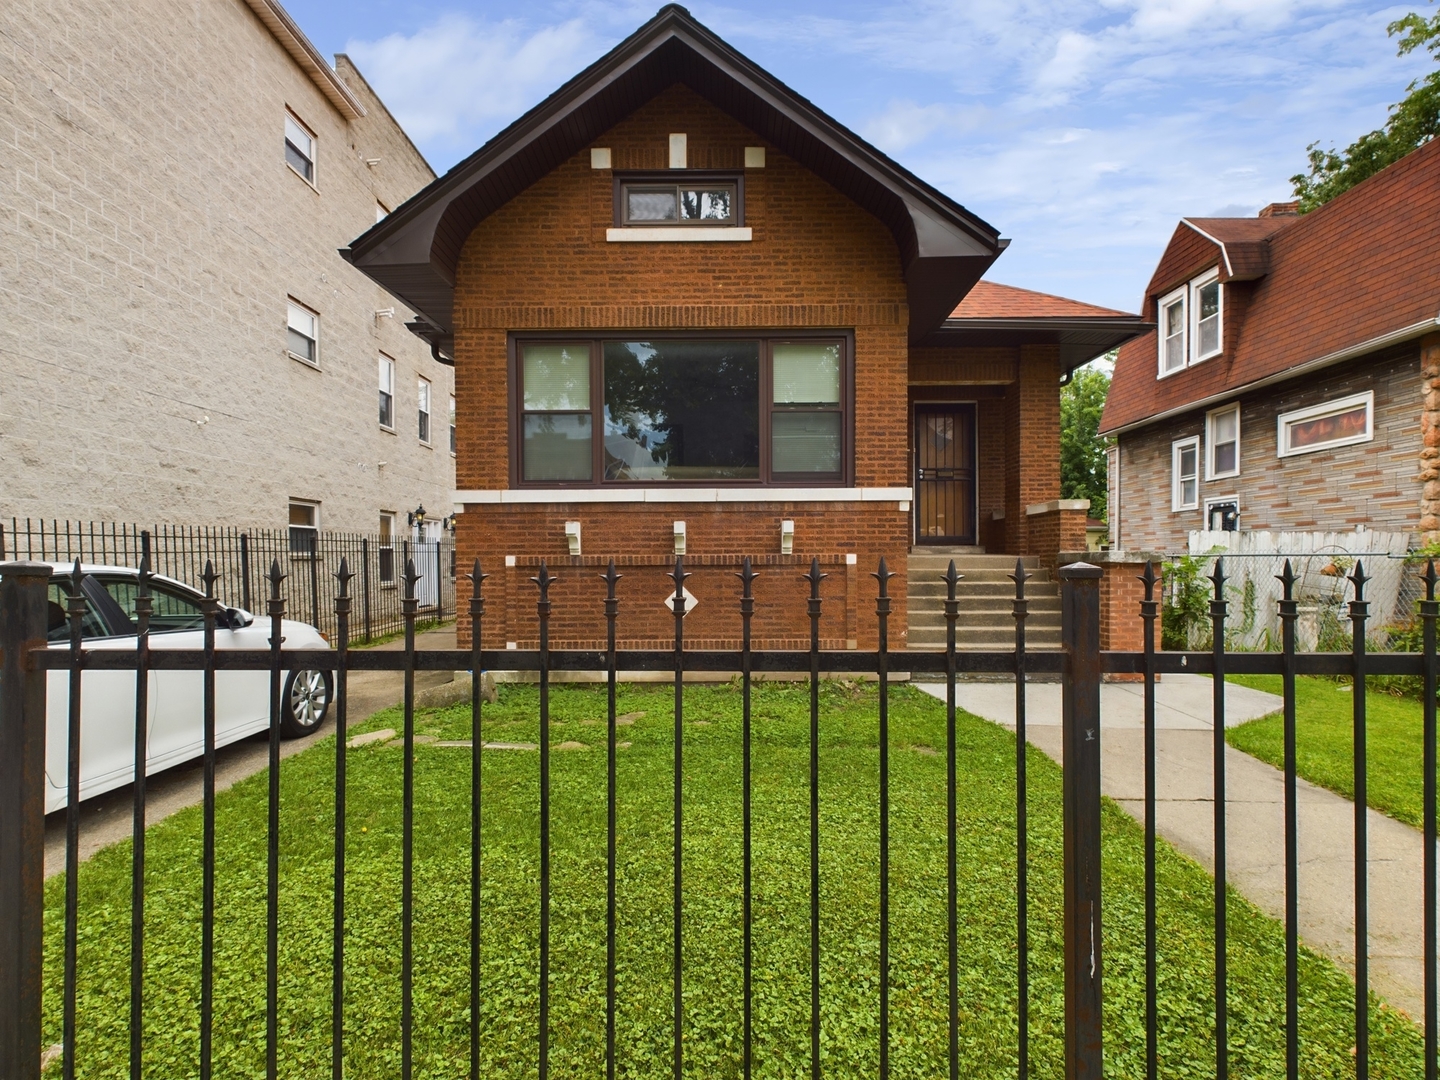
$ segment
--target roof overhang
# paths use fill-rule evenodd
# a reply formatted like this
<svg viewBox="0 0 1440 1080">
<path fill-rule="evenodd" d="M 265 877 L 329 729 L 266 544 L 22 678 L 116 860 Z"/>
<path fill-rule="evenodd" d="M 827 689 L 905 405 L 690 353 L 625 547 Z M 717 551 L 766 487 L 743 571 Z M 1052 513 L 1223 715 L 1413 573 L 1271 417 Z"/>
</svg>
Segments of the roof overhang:
<svg viewBox="0 0 1440 1080">
<path fill-rule="evenodd" d="M 638 31 L 353 242 L 341 254 L 448 336 L 454 334 L 453 291 L 460 250 L 476 225 L 668 87 L 682 83 L 822 178 L 883 222 L 895 237 L 907 286 L 912 341 L 937 329 L 1008 244 L 993 227 L 913 175 L 727 45 L 677 5 L 668 5 Z"/>
<path fill-rule="evenodd" d="M 1156 326 L 1137 316 L 1123 317 L 1030 317 L 971 319 L 950 319 L 924 339 L 924 345 L 987 347 L 1047 344 L 1059 346 L 1062 370 L 1068 373 Z"/>
<path fill-rule="evenodd" d="M 1129 433 L 1174 417 L 1210 407 L 1243 394 L 1298 378 L 1325 368 L 1419 338 L 1440 330 L 1440 315 L 1387 332 L 1261 378 L 1256 379 L 1113 428 L 1100 428 L 1099 435 L 1116 436 Z"/>
<path fill-rule="evenodd" d="M 246 0 L 247 4 L 297 64 L 305 72 L 342 116 L 350 121 L 366 116 L 366 109 L 360 100 L 340 78 L 277 0 Z"/>
</svg>

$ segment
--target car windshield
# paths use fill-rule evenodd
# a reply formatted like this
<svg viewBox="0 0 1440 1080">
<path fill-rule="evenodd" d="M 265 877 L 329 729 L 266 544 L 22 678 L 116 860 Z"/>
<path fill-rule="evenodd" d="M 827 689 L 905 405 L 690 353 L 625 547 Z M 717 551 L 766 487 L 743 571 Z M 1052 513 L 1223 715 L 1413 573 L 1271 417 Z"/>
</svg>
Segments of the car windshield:
<svg viewBox="0 0 1440 1080">
<path fill-rule="evenodd" d="M 67 642 L 71 639 L 68 615 L 68 601 L 72 594 L 69 580 L 62 578 L 52 578 L 48 590 L 48 628 L 47 639 L 51 642 Z M 86 596 L 86 608 L 81 623 L 82 638 L 107 637 L 111 633 L 94 607 L 93 602 Z"/>
<path fill-rule="evenodd" d="M 152 583 L 150 589 L 152 604 L 150 627 L 153 632 L 162 632 L 204 629 L 203 613 L 197 600 L 170 586 Z M 132 577 L 101 579 L 101 583 L 132 625 L 136 622 L 135 602 L 139 592 L 138 579 Z"/>
</svg>

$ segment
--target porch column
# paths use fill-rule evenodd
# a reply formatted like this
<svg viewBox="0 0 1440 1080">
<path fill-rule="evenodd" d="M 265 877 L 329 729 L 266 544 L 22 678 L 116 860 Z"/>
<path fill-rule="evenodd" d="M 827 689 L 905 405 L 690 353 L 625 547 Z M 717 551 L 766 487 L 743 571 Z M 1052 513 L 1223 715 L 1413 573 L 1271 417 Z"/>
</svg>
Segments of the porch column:
<svg viewBox="0 0 1440 1080">
<path fill-rule="evenodd" d="M 1057 552 L 1033 552 L 1026 510 L 1031 505 L 1058 499 L 1060 495 L 1059 451 L 1060 447 L 1060 361 L 1058 344 L 1021 346 L 1015 381 L 1007 389 L 1005 398 L 1007 423 L 1005 538 L 1007 553 L 1047 555 L 1053 557 Z"/>
</svg>

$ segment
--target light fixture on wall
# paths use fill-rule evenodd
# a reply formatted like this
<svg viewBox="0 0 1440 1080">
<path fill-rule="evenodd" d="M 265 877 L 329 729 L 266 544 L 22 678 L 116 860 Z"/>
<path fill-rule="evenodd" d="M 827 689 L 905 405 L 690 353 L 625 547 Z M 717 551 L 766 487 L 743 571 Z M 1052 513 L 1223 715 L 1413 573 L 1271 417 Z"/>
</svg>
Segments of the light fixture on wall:
<svg viewBox="0 0 1440 1080">
<path fill-rule="evenodd" d="M 426 512 L 422 503 L 415 510 L 408 513 L 408 524 L 413 527 L 419 528 L 423 527 L 426 517 Z"/>
<path fill-rule="evenodd" d="M 442 527 L 446 532 L 454 533 L 456 526 L 456 515 L 453 513 L 442 519 Z"/>
</svg>

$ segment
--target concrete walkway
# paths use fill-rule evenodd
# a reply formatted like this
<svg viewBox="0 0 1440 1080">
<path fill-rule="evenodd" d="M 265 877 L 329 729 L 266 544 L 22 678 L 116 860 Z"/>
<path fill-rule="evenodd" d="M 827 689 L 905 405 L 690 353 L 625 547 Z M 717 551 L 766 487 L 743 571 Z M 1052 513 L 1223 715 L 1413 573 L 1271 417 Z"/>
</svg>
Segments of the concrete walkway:
<svg viewBox="0 0 1440 1080">
<path fill-rule="evenodd" d="M 1213 762 L 1212 681 L 1198 675 L 1167 675 L 1156 687 L 1157 832 L 1175 847 L 1213 872 Z M 1370 980 L 1374 992 L 1418 1022 L 1423 1018 L 1423 950 L 1422 833 L 1374 811 L 1368 811 L 1369 859 Z M 1306 945 L 1354 973 L 1353 802 L 1298 779 L 1300 935 Z M 1283 772 L 1228 746 L 1226 751 L 1228 880 L 1239 892 L 1271 916 L 1283 921 L 1285 856 Z M 1102 790 L 1141 822 L 1144 818 L 1143 691 L 1139 684 L 1102 684 Z M 1062 761 L 1060 684 L 1030 684 L 1027 689 L 1027 740 L 1058 762 Z M 1015 687 L 1001 683 L 961 683 L 956 702 L 967 711 L 1014 730 Z M 1227 728 L 1280 710 L 1280 697 L 1231 684 L 1226 689 Z M 945 686 L 929 684 L 918 688 L 944 700 Z"/>
<path fill-rule="evenodd" d="M 127 785 L 81 803 L 80 858 L 86 860 L 101 849 L 132 836 L 133 786 Z M 147 777 L 146 796 L 147 824 L 152 825 L 203 800 L 203 761 L 199 758 Z M 403 697 L 403 673 L 396 671 L 356 671 L 348 677 L 347 726 L 357 725 L 376 713 L 399 703 Z M 216 791 L 221 791 L 268 767 L 268 734 L 259 733 L 220 749 L 216 754 Z M 47 816 L 45 838 L 45 874 L 47 878 L 65 870 L 66 811 L 61 810 Z M 417 649 L 454 649 L 457 643 L 453 624 L 417 635 Z M 303 751 L 333 732 L 333 715 L 319 731 L 305 738 L 281 741 L 281 759 Z M 417 691 L 452 681 L 452 671 L 429 671 L 416 673 Z M 376 647 L 380 650 L 404 650 L 403 637 Z"/>
</svg>

